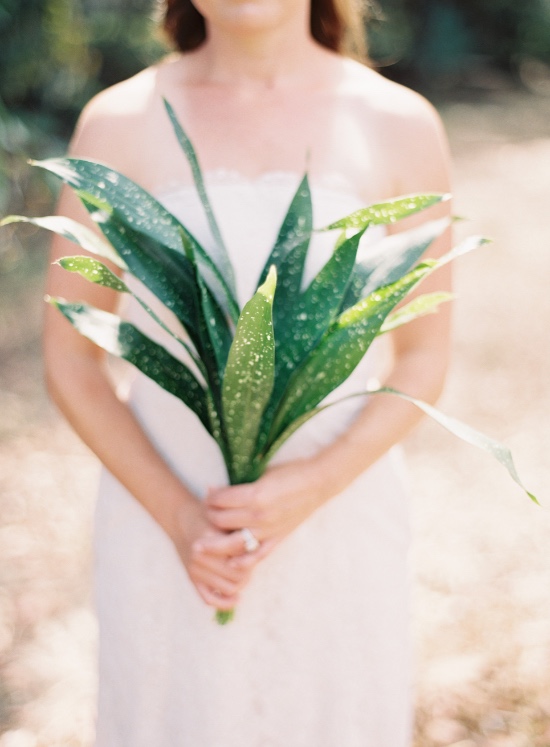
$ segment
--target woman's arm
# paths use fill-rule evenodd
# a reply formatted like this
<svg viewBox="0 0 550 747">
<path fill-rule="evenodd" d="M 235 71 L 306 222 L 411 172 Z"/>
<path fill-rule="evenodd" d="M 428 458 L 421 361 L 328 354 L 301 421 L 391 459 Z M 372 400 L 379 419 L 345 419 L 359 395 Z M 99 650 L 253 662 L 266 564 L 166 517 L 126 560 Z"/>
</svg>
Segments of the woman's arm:
<svg viewBox="0 0 550 747">
<path fill-rule="evenodd" d="M 100 349 L 79 334 L 57 310 L 49 306 L 46 311 L 44 345 L 47 384 L 52 398 L 78 434 L 122 485 L 136 498 L 172 539 L 191 579 L 206 602 L 219 608 L 231 608 L 238 602 L 238 590 L 245 584 L 255 559 L 252 555 L 238 569 L 232 568 L 226 557 L 205 557 L 192 551 L 193 542 L 203 536 L 221 534 L 207 519 L 204 504 L 188 491 L 154 448 L 129 408 L 117 398 L 106 370 L 105 356 Z M 71 146 L 72 155 L 103 161 L 131 176 L 131 127 L 111 112 L 108 93 L 90 104 L 81 119 Z M 50 295 L 80 300 L 109 311 L 116 310 L 117 294 L 52 265 L 48 275 L 47 290 Z M 65 187 L 59 202 L 58 212 L 93 227 L 84 209 L 71 191 Z M 74 245 L 59 236 L 52 242 L 51 261 L 74 253 Z M 242 552 L 242 544 L 234 541 L 228 555 Z"/>
<path fill-rule="evenodd" d="M 221 529 L 232 530 L 245 526 L 250 528 L 261 542 L 268 541 L 270 547 L 289 533 L 321 505 L 343 490 L 366 469 L 406 436 L 422 416 L 412 404 L 390 395 L 372 396 L 348 431 L 313 457 L 276 466 L 268 470 L 255 484 L 213 490 L 207 498 L 209 519 Z M 392 193 L 396 195 L 423 192 L 449 192 L 449 171 L 447 145 L 438 116 L 429 104 L 412 92 L 406 92 L 407 109 L 402 116 L 389 116 L 381 124 L 381 143 L 387 150 L 388 167 L 393 175 Z M 444 307 L 438 314 L 423 317 L 392 332 L 393 366 L 383 384 L 433 403 L 441 393 L 449 357 L 450 310 Z M 450 214 L 450 203 L 444 203 L 398 224 L 393 230 L 405 230 L 426 221 Z M 450 289 L 450 270 L 445 267 L 426 280 L 417 293 Z M 430 247 L 429 257 L 437 257 L 450 249 L 451 239 L 449 230 Z M 200 542 L 205 551 L 222 553 L 228 540 L 223 537 Z"/>
</svg>

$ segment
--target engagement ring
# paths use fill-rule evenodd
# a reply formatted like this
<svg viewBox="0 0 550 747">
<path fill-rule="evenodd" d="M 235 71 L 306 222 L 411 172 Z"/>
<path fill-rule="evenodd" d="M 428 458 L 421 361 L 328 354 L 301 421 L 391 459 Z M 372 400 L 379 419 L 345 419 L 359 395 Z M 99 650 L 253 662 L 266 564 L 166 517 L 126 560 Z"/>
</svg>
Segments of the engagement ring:
<svg viewBox="0 0 550 747">
<path fill-rule="evenodd" d="M 240 530 L 244 545 L 245 552 L 249 553 L 253 552 L 259 548 L 260 544 L 259 540 L 255 536 L 249 528 L 244 528 Z"/>
</svg>

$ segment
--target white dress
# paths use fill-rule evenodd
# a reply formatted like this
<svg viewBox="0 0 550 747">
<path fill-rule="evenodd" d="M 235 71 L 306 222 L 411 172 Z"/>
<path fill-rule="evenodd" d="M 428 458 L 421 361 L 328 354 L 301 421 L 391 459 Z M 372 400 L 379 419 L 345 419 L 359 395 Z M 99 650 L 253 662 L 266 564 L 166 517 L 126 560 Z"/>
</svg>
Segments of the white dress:
<svg viewBox="0 0 550 747">
<path fill-rule="evenodd" d="M 408 577 L 409 516 L 399 453 L 392 451 L 363 473 L 348 489 L 317 511 L 261 563 L 243 594 L 233 623 L 220 627 L 194 589 L 169 539 L 144 509 L 106 470 L 102 475 L 95 525 L 96 602 L 100 626 L 99 697 L 96 747 L 407 747 L 410 743 L 411 715 Z M 233 175 L 207 180 L 210 197 L 236 271 L 240 303 L 250 297 L 299 179 L 291 174 L 273 174 L 252 182 Z M 183 481 L 199 496 L 209 487 L 227 483 L 222 457 L 196 417 L 180 402 L 141 374 L 134 372 L 127 399 L 151 439 Z M 331 409 L 310 421 L 286 443 L 278 456 L 279 461 L 312 453 L 343 430 L 363 404 L 360 398 Z M 341 186 L 312 186 L 315 227 L 341 217 L 364 204 L 357 196 Z M 207 246 L 210 233 L 193 188 L 180 186 L 165 191 L 158 197 Z M 308 280 L 329 257 L 335 237 L 319 233 L 313 240 L 306 269 Z M 338 393 L 360 391 L 377 366 L 375 346 Z M 132 303 L 125 315 L 175 352 L 178 344 L 154 330 L 154 322 Z M 381 237 L 374 229 L 369 240 Z"/>
</svg>

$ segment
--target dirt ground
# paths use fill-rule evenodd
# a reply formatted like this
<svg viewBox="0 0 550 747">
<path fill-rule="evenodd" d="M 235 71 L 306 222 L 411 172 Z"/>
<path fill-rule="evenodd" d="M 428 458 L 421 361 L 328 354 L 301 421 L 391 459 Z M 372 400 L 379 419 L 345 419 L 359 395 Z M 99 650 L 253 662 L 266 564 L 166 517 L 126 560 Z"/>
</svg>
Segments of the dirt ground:
<svg viewBox="0 0 550 747">
<path fill-rule="evenodd" d="M 491 459 L 445 434 L 436 425 L 424 422 L 406 444 L 414 493 L 414 628 L 417 674 L 417 747 L 550 747 L 550 487 L 550 351 L 548 341 L 550 322 L 550 99 L 523 92 L 494 91 L 441 106 L 455 158 L 455 212 L 471 219 L 458 227 L 459 236 L 477 232 L 493 237 L 495 243 L 457 264 L 456 354 L 441 408 L 504 441 L 512 448 L 521 475 L 547 508 L 535 507 Z M 41 308 L 41 266 L 28 274 L 23 287 L 17 280 L 26 269 L 15 238 L 0 251 L 5 277 L 0 288 L 0 378 L 0 747 L 89 747 L 92 737 L 96 629 L 90 607 L 90 529 L 97 472 L 96 461 L 70 432 L 44 398 L 38 344 Z"/>
</svg>

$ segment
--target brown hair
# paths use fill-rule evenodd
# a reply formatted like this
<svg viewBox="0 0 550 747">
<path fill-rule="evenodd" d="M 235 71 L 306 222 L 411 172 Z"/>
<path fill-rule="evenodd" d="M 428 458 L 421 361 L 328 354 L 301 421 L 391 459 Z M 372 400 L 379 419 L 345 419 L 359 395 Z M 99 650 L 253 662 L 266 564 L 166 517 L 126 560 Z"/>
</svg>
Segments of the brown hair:
<svg viewBox="0 0 550 747">
<path fill-rule="evenodd" d="M 366 46 L 364 24 L 365 12 L 363 0 L 311 0 L 311 18 L 310 27 L 313 38 L 322 45 L 339 53 L 364 60 L 366 59 Z M 206 29 L 204 17 L 195 7 L 190 0 L 165 0 L 165 8 L 163 24 L 164 29 L 172 43 L 182 52 L 194 50 L 202 44 L 206 37 Z"/>
</svg>

